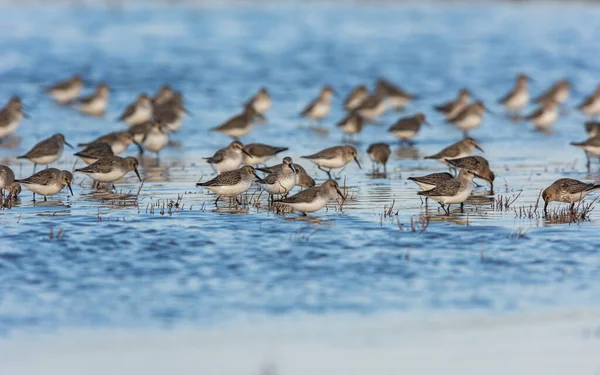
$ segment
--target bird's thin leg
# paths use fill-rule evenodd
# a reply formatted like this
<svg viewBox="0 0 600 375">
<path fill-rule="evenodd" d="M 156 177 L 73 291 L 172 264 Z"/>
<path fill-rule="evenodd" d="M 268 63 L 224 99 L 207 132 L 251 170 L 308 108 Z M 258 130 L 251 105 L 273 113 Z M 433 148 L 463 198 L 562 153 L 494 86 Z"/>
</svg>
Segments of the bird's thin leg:
<svg viewBox="0 0 600 375">
<path fill-rule="evenodd" d="M 331 175 L 330 170 L 327 170 L 320 166 L 318 166 L 318 170 L 319 169 L 327 173 L 329 179 L 331 179 Z"/>
<path fill-rule="evenodd" d="M 116 190 L 116 188 L 114 184 L 112 184 L 112 189 L 115 190 Z"/>
<path fill-rule="evenodd" d="M 384 172 L 384 176 L 387 177 L 387 172 L 386 163 L 383 163 Z"/>
<path fill-rule="evenodd" d="M 585 152 L 587 161 L 586 166 L 589 173 L 590 171 L 591 163 L 589 154 L 587 151 Z"/>
<path fill-rule="evenodd" d="M 35 197 L 35 193 L 33 193 L 33 202 L 37 201 L 36 200 Z"/>
<path fill-rule="evenodd" d="M 44 195 L 44 202 L 47 202 L 47 196 Z"/>
<path fill-rule="evenodd" d="M 427 210 L 428 207 L 428 197 L 426 197 L 425 200 L 425 206 Z"/>
<path fill-rule="evenodd" d="M 481 187 L 483 185 L 480 185 L 474 181 L 473 180 L 473 184 L 477 187 Z"/>
<path fill-rule="evenodd" d="M 573 211 L 574 209 L 575 203 L 572 203 L 570 207 L 570 211 Z"/>
<path fill-rule="evenodd" d="M 242 203 L 236 195 L 235 200 L 237 204 L 238 205 L 242 205 Z"/>
<path fill-rule="evenodd" d="M 35 174 L 37 166 L 37 163 L 34 163 L 34 168 L 33 173 Z"/>
<path fill-rule="evenodd" d="M 468 136 L 468 131 L 464 131 L 463 133 L 463 137 L 466 138 L 468 138 L 469 134 Z"/>
<path fill-rule="evenodd" d="M 160 163 L 159 153 L 157 150 L 156 155 L 156 166 L 158 167 Z"/>
<path fill-rule="evenodd" d="M 217 199 L 215 201 L 215 207 L 218 207 L 218 204 L 217 204 L 221 197 L 222 196 L 217 195 Z"/>
<path fill-rule="evenodd" d="M 305 214 L 307 213 L 301 212 L 302 216 L 306 216 L 305 217 L 309 215 Z"/>
<path fill-rule="evenodd" d="M 450 214 L 450 210 L 451 204 L 448 204 L 446 207 L 446 211 L 448 214 L 449 216 Z"/>
<path fill-rule="evenodd" d="M 461 212 L 464 212 L 464 203 L 461 203 L 460 206 Z"/>
</svg>

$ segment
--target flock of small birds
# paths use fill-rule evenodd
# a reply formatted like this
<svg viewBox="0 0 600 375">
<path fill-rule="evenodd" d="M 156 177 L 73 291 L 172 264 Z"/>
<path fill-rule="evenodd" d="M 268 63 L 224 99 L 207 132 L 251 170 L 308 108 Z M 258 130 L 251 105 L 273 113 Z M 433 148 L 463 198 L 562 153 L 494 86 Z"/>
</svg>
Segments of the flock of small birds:
<svg viewBox="0 0 600 375">
<path fill-rule="evenodd" d="M 270 204 L 288 206 L 304 215 L 320 210 L 332 200 L 346 199 L 332 173 L 354 161 L 361 168 L 358 149 L 350 145 L 337 145 L 303 157 L 313 163 L 329 177 L 319 187 L 303 167 L 286 155 L 278 165 L 267 166 L 266 162 L 289 149 L 257 143 L 245 145 L 238 140 L 251 132 L 255 123 L 264 119 L 273 104 L 267 88 L 262 88 L 245 103 L 241 113 L 212 129 L 234 139 L 230 144 L 205 159 L 217 175 L 213 179 L 195 184 L 216 193 L 215 205 L 223 198 L 228 198 L 230 205 L 256 182 L 268 194 Z M 94 181 L 94 188 L 111 187 L 129 172 L 133 172 L 143 181 L 138 171 L 139 161 L 134 157 L 119 157 L 133 143 L 141 152 L 155 152 L 158 161 L 160 151 L 169 144 L 170 135 L 180 129 L 187 114 L 182 94 L 165 85 L 152 97 L 142 93 L 126 108 L 118 119 L 128 126 L 126 130 L 109 133 L 89 142 L 79 144 L 83 149 L 73 155 L 82 159 L 86 166 L 72 171 L 86 175 Z M 475 148 L 483 151 L 477 141 L 469 136 L 469 132 L 480 126 L 486 113 L 494 114 L 466 89 L 461 89 L 455 99 L 434 107 L 448 122 L 464 133 L 465 138 L 424 159 L 432 159 L 450 168 L 451 173 L 445 172 L 407 178 L 423 189 L 416 194 L 438 202 L 448 215 L 452 204 L 460 204 L 461 209 L 472 192 L 475 177 L 490 184 L 492 192 L 495 175 L 485 157 L 471 155 Z M 18 179 L 8 166 L 0 165 L 0 190 L 4 199 L 6 189 L 7 199 L 17 198 L 23 186 L 33 192 L 33 201 L 37 193 L 46 199 L 67 187 L 73 195 L 71 184 L 74 176 L 70 171 L 47 167 L 61 157 L 65 145 L 72 147 L 62 134 L 55 134 L 35 145 L 27 154 L 16 157 L 34 163 L 34 175 Z M 345 136 L 351 137 L 361 132 L 363 126 L 374 122 L 387 110 L 401 110 L 418 98 L 387 80 L 379 79 L 371 93 L 366 86 L 358 85 L 348 94 L 343 103 L 347 115 L 336 124 Z M 571 84 L 566 80 L 559 80 L 533 101 L 539 105 L 536 110 L 522 117 L 520 113 L 531 101 L 528 85 L 530 78 L 521 73 L 517 78 L 513 89 L 497 101 L 513 119 L 531 122 L 536 129 L 547 130 L 561 115 L 561 107 L 570 96 Z M 85 83 L 80 75 L 76 75 L 45 89 L 46 93 L 60 105 L 69 105 L 88 116 L 103 116 L 107 108 L 110 90 L 108 84 L 100 83 L 92 95 L 79 97 Z M 571 209 L 589 193 L 600 188 L 598 184 L 564 178 L 556 181 L 543 191 L 544 212 L 551 201 L 570 203 Z M 0 111 L 0 141 L 17 130 L 26 115 L 20 97 L 12 97 Z M 331 86 L 325 86 L 314 100 L 299 115 L 316 125 L 329 115 L 336 92 Z M 411 144 L 422 126 L 428 124 L 423 112 L 401 118 L 388 129 L 401 142 Z M 600 157 L 600 122 L 589 121 L 584 124 L 589 137 L 586 141 L 571 143 L 585 151 L 589 170 L 591 157 Z M 375 170 L 383 166 L 382 178 L 387 176 L 386 165 L 392 151 L 387 143 L 373 143 L 366 150 Z M 600 86 L 576 108 L 591 118 L 600 115 Z M 288 195 L 297 186 L 304 189 L 294 195 Z M 38 164 L 47 168 L 35 173 Z M 258 171 L 267 174 L 260 178 Z"/>
</svg>

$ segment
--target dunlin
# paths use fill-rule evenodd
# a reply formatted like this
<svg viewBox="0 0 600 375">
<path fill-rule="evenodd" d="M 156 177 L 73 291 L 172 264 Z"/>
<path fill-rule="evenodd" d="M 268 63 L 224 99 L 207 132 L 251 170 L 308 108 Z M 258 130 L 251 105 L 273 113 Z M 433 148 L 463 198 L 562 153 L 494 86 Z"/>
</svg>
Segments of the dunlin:
<svg viewBox="0 0 600 375">
<path fill-rule="evenodd" d="M 352 111 L 359 107 L 360 105 L 369 95 L 367 88 L 363 85 L 358 85 L 350 92 L 344 102 L 344 108 L 349 111 Z"/>
<path fill-rule="evenodd" d="M 344 202 L 345 198 L 340 190 L 337 182 L 333 180 L 329 179 L 319 186 L 306 189 L 290 197 L 275 201 L 275 203 L 278 203 L 292 207 L 295 210 L 301 212 L 305 217 L 307 212 L 314 212 L 319 210 L 326 206 L 329 201 L 337 199 L 338 195 Z"/>
<path fill-rule="evenodd" d="M 459 130 L 463 131 L 464 136 L 467 137 L 469 132 L 479 126 L 483 121 L 483 117 L 486 110 L 484 103 L 480 101 L 477 101 L 473 103 L 468 105 L 453 118 L 449 119 L 448 121 L 454 124 Z"/>
<path fill-rule="evenodd" d="M 154 120 L 153 124 L 147 131 L 144 135 L 141 144 L 144 149 L 156 153 L 157 161 L 159 157 L 159 152 L 169 143 L 169 139 L 170 133 L 169 129 L 159 122 Z"/>
<path fill-rule="evenodd" d="M 183 104 L 180 93 L 175 92 L 173 98 L 169 101 L 159 106 L 156 106 L 153 111 L 154 119 L 159 122 L 170 131 L 173 132 L 180 130 L 183 124 L 184 116 L 188 113 Z"/>
<path fill-rule="evenodd" d="M 83 87 L 83 80 L 80 75 L 75 75 L 70 78 L 64 81 L 59 82 L 50 87 L 45 91 L 49 95 L 60 104 L 66 104 L 74 100 L 79 96 L 80 92 Z"/>
<path fill-rule="evenodd" d="M 315 186 L 315 180 L 307 174 L 306 170 L 300 165 L 294 162 L 293 166 L 296 172 L 296 185 L 302 188 L 309 188 Z M 279 164 L 273 166 L 262 168 L 257 168 L 257 170 L 270 174 L 275 173 L 280 170 L 284 168 L 284 164 Z"/>
<path fill-rule="evenodd" d="M 252 126 L 256 119 L 257 118 L 264 118 L 260 114 L 255 111 L 252 107 L 246 106 L 241 114 L 235 116 L 229 119 L 222 124 L 209 130 L 216 131 L 226 135 L 232 138 L 237 139 L 242 137 L 248 134 L 252 130 Z"/>
<path fill-rule="evenodd" d="M 20 97 L 14 96 L 9 101 L 0 111 L 0 143 L 2 139 L 16 131 L 25 115 L 23 111 L 22 104 Z"/>
<path fill-rule="evenodd" d="M 250 106 L 258 113 L 263 115 L 267 113 L 270 109 L 272 105 L 272 100 L 266 88 L 262 87 L 257 93 L 246 102 L 245 106 Z"/>
<path fill-rule="evenodd" d="M 288 150 L 288 147 L 279 147 L 258 143 L 254 143 L 250 144 L 246 144 L 243 148 L 246 152 L 243 156 L 242 164 L 253 165 L 265 165 L 266 161 L 267 161 L 276 156 L 277 154 Z"/>
<path fill-rule="evenodd" d="M 383 165 L 384 171 L 384 175 L 387 175 L 387 171 L 386 166 L 389 159 L 390 153 L 391 155 L 391 150 L 389 145 L 385 143 L 375 143 L 368 146 L 367 152 L 373 164 L 373 171 L 375 171 L 375 165 L 379 164 Z"/>
<path fill-rule="evenodd" d="M 109 91 L 109 86 L 105 83 L 100 83 L 97 87 L 94 93 L 88 96 L 77 99 L 75 104 L 77 109 L 82 113 L 86 115 L 93 116 L 103 116 L 108 105 Z"/>
<path fill-rule="evenodd" d="M 17 157 L 17 159 L 27 159 L 33 163 L 34 163 L 34 172 L 38 164 L 43 165 L 48 165 L 59 159 L 63 152 L 64 144 L 72 148 L 72 147 L 65 139 L 64 134 L 57 133 L 51 137 L 40 142 L 33 147 L 30 151 L 23 155 Z"/>
<path fill-rule="evenodd" d="M 491 184 L 491 189 L 493 192 L 493 185 L 495 178 L 495 174 L 490 168 L 489 163 L 484 157 L 478 156 L 468 156 L 463 158 L 453 159 L 446 159 L 447 164 L 458 169 L 467 169 L 471 171 L 476 174 L 476 177 L 484 180 Z"/>
<path fill-rule="evenodd" d="M 529 103 L 530 97 L 528 86 L 529 77 L 523 74 L 519 74 L 516 79 L 515 87 L 510 91 L 503 97 L 497 101 L 510 111 L 516 111 L 520 110 L 524 107 Z"/>
<path fill-rule="evenodd" d="M 73 193 L 71 186 L 73 176 L 70 171 L 55 169 L 57 168 L 50 168 L 38 172 L 27 178 L 15 181 L 19 183 L 28 189 L 33 192 L 33 200 L 35 203 L 35 194 L 44 195 L 44 201 L 48 200 L 47 197 L 58 193 L 66 186 L 67 186 L 73 196 Z"/>
<path fill-rule="evenodd" d="M 317 122 L 327 117 L 331 109 L 332 103 L 332 96 L 334 95 L 334 91 L 331 86 L 327 85 L 321 89 L 319 96 L 315 99 L 301 112 L 301 116 L 302 116 L 312 121 L 316 121 Z"/>
<path fill-rule="evenodd" d="M 457 116 L 469 103 L 471 96 L 471 94 L 469 90 L 463 88 L 460 90 L 456 99 L 439 105 L 434 106 L 435 110 L 441 113 L 449 120 Z"/>
<path fill-rule="evenodd" d="M 85 147 L 93 143 L 106 143 L 110 145 L 114 155 L 119 155 L 124 152 L 128 148 L 131 143 L 135 144 L 141 152 L 143 150 L 140 144 L 135 141 L 133 134 L 128 131 L 122 131 L 118 132 L 114 132 L 101 136 L 94 140 L 88 143 L 81 143 L 77 145 L 81 147 Z"/>
<path fill-rule="evenodd" d="M 584 126 L 587 133 L 589 137 L 593 137 L 597 135 L 600 135 L 600 122 L 594 121 L 587 121 L 589 122 L 585 122 Z"/>
<path fill-rule="evenodd" d="M 218 175 L 222 173 L 238 169 L 243 161 L 243 154 L 250 156 L 248 152 L 243 149 L 243 144 L 238 141 L 234 141 L 228 145 L 228 146 L 217 151 L 212 157 L 204 158 Z"/>
<path fill-rule="evenodd" d="M 542 130 L 546 129 L 556 121 L 559 115 L 559 110 L 556 102 L 548 100 L 541 103 L 539 108 L 534 111 L 530 114 L 524 117 L 525 120 L 532 122 L 535 128 Z"/>
<path fill-rule="evenodd" d="M 296 184 L 296 172 L 293 163 L 292 158 L 286 156 L 283 160 L 281 168 L 265 177 L 260 184 L 269 194 L 270 198 L 273 199 L 273 195 L 282 195 L 286 196 L 293 189 Z"/>
<path fill-rule="evenodd" d="M 417 194 L 437 201 L 446 212 L 448 214 L 450 214 L 450 205 L 460 203 L 462 211 L 464 202 L 470 195 L 472 191 L 473 179 L 475 175 L 473 172 L 467 169 L 462 169 L 460 172 L 458 177 L 439 183 L 434 189 L 418 192 Z"/>
<path fill-rule="evenodd" d="M 211 180 L 201 183 L 197 183 L 196 186 L 200 186 L 212 191 L 217 195 L 215 207 L 221 197 L 228 197 L 233 198 L 247 191 L 255 181 L 262 182 L 261 178 L 257 176 L 256 171 L 253 166 L 243 166 L 241 168 L 224 172 L 220 174 Z"/>
<path fill-rule="evenodd" d="M 410 94 L 398 86 L 384 79 L 379 79 L 377 83 L 377 90 L 382 89 L 386 97 L 385 103 L 387 107 L 397 110 L 401 110 L 412 101 L 416 99 L 415 95 Z"/>
<path fill-rule="evenodd" d="M 600 84 L 596 89 L 594 93 L 587 97 L 577 108 L 587 116 L 594 117 L 600 115 Z"/>
<path fill-rule="evenodd" d="M 99 159 L 106 157 L 114 156 L 112 149 L 109 144 L 102 142 L 98 142 L 89 144 L 85 149 L 74 154 L 76 156 L 80 157 L 85 163 L 89 165 L 94 163 Z"/>
<path fill-rule="evenodd" d="M 451 173 L 446 172 L 441 173 L 435 173 L 423 176 L 409 177 L 408 180 L 410 180 L 417 184 L 423 191 L 428 191 L 433 189 L 437 186 L 445 182 L 454 178 Z M 427 204 L 429 198 L 425 197 L 425 203 Z"/>
<path fill-rule="evenodd" d="M 563 79 L 557 81 L 549 88 L 539 96 L 533 100 L 535 102 L 541 104 L 548 102 L 553 102 L 559 105 L 564 103 L 568 98 L 570 94 L 571 88 L 571 84 L 567 79 Z"/>
<path fill-rule="evenodd" d="M 418 113 L 412 116 L 406 117 L 400 119 L 393 125 L 387 130 L 396 136 L 402 142 L 407 142 L 410 144 L 414 143 L 412 140 L 419 131 L 422 125 L 426 123 L 425 115 L 422 113 Z"/>
<path fill-rule="evenodd" d="M 336 146 L 326 149 L 314 154 L 302 157 L 317 165 L 319 169 L 327 173 L 328 176 L 331 180 L 331 170 L 344 167 L 350 162 L 354 160 L 361 169 L 361 166 L 357 158 L 357 151 L 355 147 L 345 145 L 347 146 Z"/>
<path fill-rule="evenodd" d="M 97 182 L 104 183 L 113 183 L 125 176 L 129 171 L 134 171 L 139 180 L 141 181 L 141 177 L 138 171 L 139 161 L 133 157 L 128 157 L 122 158 L 118 156 L 112 156 L 99 159 L 99 160 L 83 168 L 77 169 L 74 171 L 85 174 Z"/>
<path fill-rule="evenodd" d="M 9 189 L 9 187 L 13 184 L 15 180 L 15 176 L 14 173 L 10 167 L 4 165 L 0 165 L 0 195 L 3 199 L 4 195 L 4 189 Z"/>
<path fill-rule="evenodd" d="M 575 203 L 582 200 L 590 193 L 595 190 L 600 189 L 600 184 L 587 183 L 572 179 L 567 178 L 563 178 L 556 181 L 542 192 L 542 197 L 545 203 L 544 208 L 544 212 L 547 213 L 547 207 L 550 202 L 555 201 L 571 204 L 570 209 L 573 210 Z"/>
<path fill-rule="evenodd" d="M 131 126 L 145 122 L 151 120 L 153 115 L 153 106 L 151 100 L 147 94 L 141 93 L 132 104 L 128 105 L 124 111 L 118 119 L 118 120 L 126 123 Z"/>
<path fill-rule="evenodd" d="M 477 148 L 478 150 L 483 151 L 475 139 L 468 137 L 445 148 L 438 153 L 430 156 L 426 156 L 425 159 L 433 159 L 445 165 L 448 165 L 446 161 L 448 159 L 456 159 L 465 157 L 471 155 L 473 148 Z"/>
<path fill-rule="evenodd" d="M 351 112 L 340 121 L 337 124 L 344 135 L 351 136 L 357 134 L 362 130 L 364 122 L 363 118 L 359 114 L 355 112 Z"/>
<path fill-rule="evenodd" d="M 578 147 L 584 150 L 586 155 L 587 163 L 586 165 L 589 171 L 591 163 L 590 158 L 593 157 L 600 157 L 600 135 L 597 135 L 590 138 L 583 142 L 572 142 L 571 145 Z"/>
<path fill-rule="evenodd" d="M 153 104 L 157 106 L 160 106 L 172 100 L 175 95 L 175 91 L 168 85 L 165 85 L 161 86 L 152 99 Z"/>
<path fill-rule="evenodd" d="M 368 95 L 353 111 L 358 114 L 363 118 L 370 122 L 374 121 L 378 117 L 384 113 L 386 109 L 387 98 L 385 88 L 382 86 L 378 86 L 376 90 L 372 95 Z"/>
</svg>

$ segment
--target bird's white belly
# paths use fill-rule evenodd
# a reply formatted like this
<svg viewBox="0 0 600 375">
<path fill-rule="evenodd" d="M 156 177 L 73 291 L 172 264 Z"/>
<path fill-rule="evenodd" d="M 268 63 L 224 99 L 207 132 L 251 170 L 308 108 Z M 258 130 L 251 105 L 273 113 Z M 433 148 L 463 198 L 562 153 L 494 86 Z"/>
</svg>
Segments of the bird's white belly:
<svg viewBox="0 0 600 375">
<path fill-rule="evenodd" d="M 234 185 L 220 186 L 206 186 L 204 187 L 212 191 L 219 196 L 223 196 L 227 197 L 236 196 L 248 190 L 252 184 L 251 180 L 243 181 L 239 183 Z"/>
<path fill-rule="evenodd" d="M 219 131 L 233 138 L 240 138 L 248 134 L 252 129 L 252 123 L 249 122 L 246 126 L 238 128 L 221 130 Z"/>
<path fill-rule="evenodd" d="M 568 99 L 570 92 L 570 90 L 568 89 L 562 89 L 558 91 L 554 97 L 554 99 L 558 104 L 562 104 L 563 103 Z"/>
<path fill-rule="evenodd" d="M 96 181 L 108 183 L 111 183 L 116 181 L 123 177 L 127 172 L 120 169 L 113 169 L 113 170 L 107 173 L 86 173 L 89 177 Z"/>
<path fill-rule="evenodd" d="M 388 97 L 386 100 L 387 104 L 390 108 L 397 109 L 403 108 L 404 107 L 408 104 L 410 100 L 408 98 L 400 96 L 391 96 L 393 97 Z"/>
<path fill-rule="evenodd" d="M 345 134 L 350 135 L 358 133 L 359 131 L 358 127 L 354 121 L 348 121 L 346 122 L 340 126 L 341 131 Z"/>
<path fill-rule="evenodd" d="M 165 125 L 168 130 L 172 132 L 175 132 L 181 129 L 183 122 L 183 118 L 182 116 L 178 116 L 176 120 Z"/>
<path fill-rule="evenodd" d="M 143 144 L 144 148 L 152 152 L 157 152 L 161 150 L 168 144 L 169 138 L 168 134 L 165 134 L 161 132 L 150 132 L 146 137 Z"/>
<path fill-rule="evenodd" d="M 307 117 L 311 118 L 312 119 L 319 120 L 325 118 L 329 113 L 331 107 L 331 103 L 319 103 L 314 106 L 310 112 Z"/>
<path fill-rule="evenodd" d="M 347 104 L 346 103 L 346 108 L 350 110 L 356 109 L 361 103 L 365 100 L 366 96 L 358 96 L 349 100 Z"/>
<path fill-rule="evenodd" d="M 74 86 L 72 87 L 67 89 L 59 90 L 52 90 L 50 93 L 51 97 L 55 99 L 57 101 L 61 103 L 65 103 L 69 102 L 73 100 L 78 96 L 81 89 L 81 86 Z"/>
<path fill-rule="evenodd" d="M 48 155 L 35 158 L 29 158 L 30 161 L 36 164 L 44 165 L 48 165 L 59 159 L 62 153 L 61 149 L 57 154 L 53 155 Z"/>
<path fill-rule="evenodd" d="M 467 188 L 463 191 L 460 191 L 459 194 L 452 196 L 447 196 L 429 197 L 441 203 L 446 204 L 452 204 L 463 203 L 470 195 L 472 191 L 472 186 L 470 183 Z"/>
<path fill-rule="evenodd" d="M 552 109 L 550 110 L 545 110 L 540 116 L 533 120 L 534 125 L 539 128 L 545 128 L 549 126 L 555 122 L 557 120 L 558 116 L 558 110 L 556 109 Z"/>
<path fill-rule="evenodd" d="M 375 107 L 371 108 L 365 108 L 358 110 L 359 114 L 363 117 L 371 120 L 382 115 L 386 108 L 385 102 L 381 101 Z"/>
<path fill-rule="evenodd" d="M 588 105 L 583 107 L 582 111 L 587 115 L 593 116 L 599 114 L 600 114 L 600 99 L 595 99 Z"/>
<path fill-rule="evenodd" d="M 274 184 L 261 184 L 270 194 L 285 194 L 292 190 L 296 183 L 295 174 L 284 179 L 280 180 Z"/>
<path fill-rule="evenodd" d="M 309 160 L 317 165 L 327 168 L 340 168 L 346 165 L 349 161 L 341 157 L 334 157 L 336 158 L 328 159 L 309 159 Z"/>
<path fill-rule="evenodd" d="M 591 191 L 585 191 L 580 193 L 574 194 L 562 194 L 559 199 L 559 201 L 566 203 L 575 203 L 580 201 L 584 199 Z"/>
<path fill-rule="evenodd" d="M 33 184 L 21 184 L 33 192 L 41 195 L 48 196 L 56 194 L 62 190 L 64 186 L 60 184 L 56 183 L 47 185 Z"/>
<path fill-rule="evenodd" d="M 412 130 L 399 130 L 397 131 L 393 131 L 393 134 L 401 140 L 409 140 L 413 138 L 415 136 L 416 132 Z"/>
<path fill-rule="evenodd" d="M 319 210 L 326 206 L 328 199 L 324 197 L 318 197 L 310 202 L 287 203 L 283 203 L 289 206 L 298 211 L 303 212 L 314 212 Z"/>
<path fill-rule="evenodd" d="M 229 158 L 225 158 L 221 163 L 215 164 L 211 164 L 212 167 L 214 171 L 218 174 L 229 171 L 234 170 L 239 168 L 242 162 L 242 157 L 240 156 L 241 157 Z"/>
<path fill-rule="evenodd" d="M 459 120 L 456 124 L 459 129 L 465 131 L 471 130 L 477 127 L 481 124 L 482 120 L 482 116 L 473 114 L 468 116 L 460 121 Z"/>
<path fill-rule="evenodd" d="M 113 154 L 117 156 L 124 152 L 127 148 L 129 146 L 121 142 L 113 142 L 115 143 L 111 144 L 111 148 L 113 152 Z"/>
<path fill-rule="evenodd" d="M 88 165 L 92 164 L 98 160 L 97 158 L 82 158 L 83 161 Z"/>
<path fill-rule="evenodd" d="M 2 138 L 13 133 L 19 127 L 21 120 L 20 118 L 12 121 L 6 126 L 4 127 L 0 127 L 0 138 Z"/>
<path fill-rule="evenodd" d="M 450 120 L 457 116 L 462 110 L 466 108 L 467 104 L 456 104 L 452 110 L 445 114 L 446 119 L 449 120 Z"/>
<path fill-rule="evenodd" d="M 519 90 L 518 92 L 506 101 L 505 105 L 508 109 L 513 110 L 518 110 L 522 108 L 526 105 L 527 105 L 530 99 L 530 96 L 527 90 Z"/>
<path fill-rule="evenodd" d="M 149 108 L 140 108 L 138 107 L 130 116 L 124 119 L 124 123 L 125 122 L 130 125 L 134 125 L 142 123 L 148 121 L 152 118 L 152 110 Z"/>
<path fill-rule="evenodd" d="M 583 149 L 590 154 L 590 156 L 596 157 L 600 157 L 600 146 L 582 146 Z"/>
<path fill-rule="evenodd" d="M 263 114 L 269 111 L 271 107 L 272 103 L 271 99 L 264 98 L 260 98 L 256 100 L 255 100 L 253 104 L 253 107 L 256 112 Z"/>
<path fill-rule="evenodd" d="M 256 156 L 249 156 L 244 154 L 243 157 L 243 164 L 250 165 L 258 165 L 265 164 L 268 160 L 272 159 L 275 155 L 269 155 L 260 157 Z"/>
<path fill-rule="evenodd" d="M 79 109 L 84 113 L 92 115 L 98 115 L 103 114 L 107 106 L 108 102 L 107 98 L 96 98 L 88 103 L 79 105 Z"/>
</svg>

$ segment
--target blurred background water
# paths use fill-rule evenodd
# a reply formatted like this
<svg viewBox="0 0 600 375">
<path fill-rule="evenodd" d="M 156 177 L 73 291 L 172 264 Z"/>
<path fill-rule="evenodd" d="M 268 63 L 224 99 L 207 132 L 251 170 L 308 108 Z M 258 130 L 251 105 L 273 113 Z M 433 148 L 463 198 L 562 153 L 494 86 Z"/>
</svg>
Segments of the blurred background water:
<svg viewBox="0 0 600 375">
<path fill-rule="evenodd" d="M 575 5 L 514 6 L 507 4 L 480 5 L 294 4 L 257 6 L 125 5 L 120 7 L 61 5 L 33 7 L 5 4 L 0 7 L 0 100 L 21 94 L 31 117 L 0 150 L 0 163 L 11 165 L 19 178 L 29 176 L 33 166 L 14 159 L 40 140 L 61 131 L 72 144 L 91 140 L 106 132 L 126 129 L 114 119 L 139 92 L 153 93 L 165 82 L 182 91 L 191 114 L 163 154 L 158 167 L 152 155 L 144 156 L 141 171 L 145 181 L 138 205 L 91 192 L 89 180 L 76 176 L 75 196 L 60 194 L 47 203 L 32 204 L 30 192 L 24 192 L 13 209 L 0 211 L 0 333 L 80 327 L 140 327 L 205 326 L 246 315 L 277 316 L 299 313 L 322 314 L 344 313 L 478 311 L 499 313 L 597 305 L 600 300 L 599 213 L 593 210 L 590 222 L 554 225 L 541 218 L 525 219 L 494 209 L 486 186 L 475 191 L 477 205 L 467 205 L 466 211 L 446 218 L 434 206 L 427 211 L 407 177 L 445 170 L 435 162 L 421 159 L 460 139 L 463 135 L 432 111 L 432 105 L 452 98 L 461 87 L 467 87 L 499 114 L 496 100 L 512 87 L 515 75 L 523 71 L 535 79 L 531 92 L 538 94 L 558 78 L 570 78 L 575 90 L 552 135 L 534 132 L 529 125 L 490 115 L 474 133 L 497 175 L 495 196 L 518 197 L 514 207 L 533 205 L 541 189 L 560 177 L 598 181 L 598 164 L 587 174 L 582 153 L 568 142 L 585 139 L 584 117 L 573 109 L 600 81 L 598 8 Z M 290 147 L 289 153 L 321 183 L 326 176 L 300 157 L 343 142 L 335 123 L 343 116 L 340 99 L 323 125 L 329 132 L 317 134 L 296 114 L 328 83 L 344 96 L 355 84 L 372 84 L 382 76 L 420 96 L 404 113 L 387 113 L 378 125 L 369 126 L 356 139 L 364 169 L 350 164 L 342 174 L 352 198 L 341 211 L 332 204 L 309 220 L 297 220 L 297 215 L 276 216 L 262 207 L 243 212 L 213 212 L 213 196 L 193 185 L 213 172 L 202 159 L 230 142 L 226 136 L 207 131 L 241 110 L 241 104 L 262 86 L 267 86 L 275 102 L 266 123 L 241 140 Z M 56 105 L 43 95 L 42 87 L 79 71 L 91 83 L 106 81 L 113 87 L 106 119 L 92 119 Z M 401 116 L 423 110 L 434 126 L 423 128 L 414 147 L 399 146 L 386 128 Z M 365 151 L 370 142 L 390 141 L 394 152 L 388 179 L 368 177 L 370 165 Z M 147 208 L 154 203 L 175 200 L 181 195 L 184 209 L 164 216 Z M 425 214 L 432 220 L 425 232 L 411 231 L 411 223 Z M 117 185 L 124 195 L 139 188 L 134 175 Z M 70 170 L 77 161 L 67 150 L 57 165 Z M 394 203 L 394 217 L 383 217 L 384 208 Z"/>
</svg>

